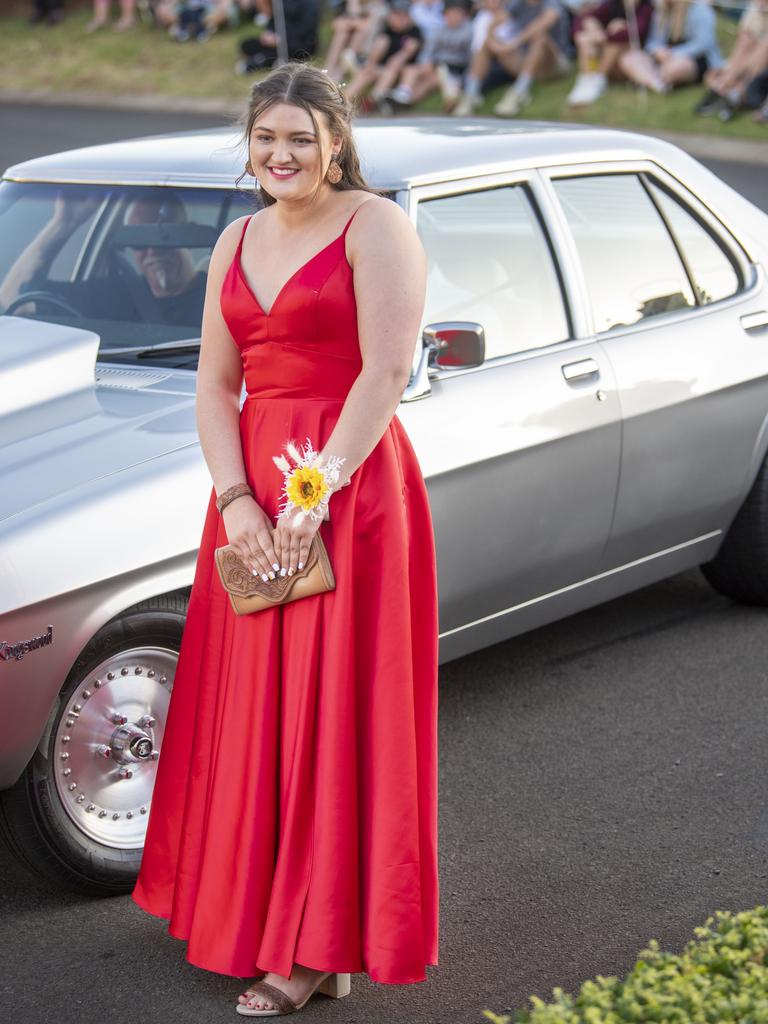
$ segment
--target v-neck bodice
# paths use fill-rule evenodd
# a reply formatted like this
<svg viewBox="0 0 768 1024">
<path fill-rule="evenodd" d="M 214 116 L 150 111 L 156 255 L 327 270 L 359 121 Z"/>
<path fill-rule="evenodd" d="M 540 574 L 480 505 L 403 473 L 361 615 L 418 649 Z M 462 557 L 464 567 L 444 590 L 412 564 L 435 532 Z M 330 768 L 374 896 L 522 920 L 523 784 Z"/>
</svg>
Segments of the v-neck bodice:
<svg viewBox="0 0 768 1024">
<path fill-rule="evenodd" d="M 352 270 L 345 253 L 346 232 L 362 202 L 350 216 L 342 232 L 300 266 L 284 283 L 267 313 L 262 307 L 246 280 L 241 263 L 242 244 L 250 219 L 246 220 L 235 255 L 222 283 L 220 302 L 223 317 L 241 354 L 249 397 L 325 397 L 342 400 L 362 366 L 357 326 L 357 313 Z"/>
</svg>

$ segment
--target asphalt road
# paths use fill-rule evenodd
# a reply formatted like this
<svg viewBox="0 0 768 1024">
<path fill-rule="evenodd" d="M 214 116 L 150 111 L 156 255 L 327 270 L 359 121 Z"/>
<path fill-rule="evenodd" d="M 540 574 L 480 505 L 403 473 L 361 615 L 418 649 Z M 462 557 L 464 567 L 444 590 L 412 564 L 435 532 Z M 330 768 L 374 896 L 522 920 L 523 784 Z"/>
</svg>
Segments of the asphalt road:
<svg viewBox="0 0 768 1024">
<path fill-rule="evenodd" d="M 333 1020 L 343 1024 L 481 1024 L 483 1007 L 502 1013 L 527 1006 L 530 993 L 548 998 L 554 985 L 573 992 L 589 976 L 626 973 L 650 937 L 677 952 L 715 909 L 742 910 L 764 902 L 768 877 L 768 809 L 762 775 L 767 756 L 768 671 L 765 658 L 768 611 L 735 605 L 718 595 L 694 571 L 440 667 L 440 965 L 429 968 L 427 982 L 408 987 L 377 985 L 355 974 L 352 995 L 334 1004 L 319 996 L 302 1011 L 306 1021 Z M 145 914 L 127 896 L 102 900 L 73 896 L 27 874 L 0 848 L 0 950 L 0 1019 L 11 1024 L 84 1024 L 129 1018 L 156 1024 L 232 1020 L 239 980 L 195 968 L 184 960 L 185 943 L 167 934 L 164 922 Z M 5 166 L 33 152 L 192 125 L 190 118 L 34 109 L 0 111 L 0 162 Z M 768 203 L 759 172 L 730 165 L 720 171 Z"/>
</svg>

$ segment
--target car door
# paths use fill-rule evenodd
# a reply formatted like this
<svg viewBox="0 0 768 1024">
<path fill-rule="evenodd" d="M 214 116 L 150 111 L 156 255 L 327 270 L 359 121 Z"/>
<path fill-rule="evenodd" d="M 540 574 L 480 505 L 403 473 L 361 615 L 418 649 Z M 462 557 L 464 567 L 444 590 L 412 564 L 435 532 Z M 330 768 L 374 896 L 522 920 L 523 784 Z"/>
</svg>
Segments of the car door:
<svg viewBox="0 0 768 1024">
<path fill-rule="evenodd" d="M 486 357 L 481 366 L 433 370 L 426 400 L 401 403 L 398 413 L 422 458 L 429 487 L 436 537 L 441 606 L 441 657 L 451 657 L 501 639 L 529 626 L 514 613 L 545 601 L 547 596 L 590 575 L 608 538 L 617 485 L 620 445 L 620 414 L 612 372 L 594 340 L 585 335 L 580 299 L 567 278 L 567 254 L 559 253 L 556 230 L 548 222 L 538 174 L 455 182 L 414 189 L 411 213 L 427 254 L 428 272 L 424 325 L 455 321 L 479 323 L 485 331 Z"/>
<path fill-rule="evenodd" d="M 765 294 L 753 284 L 754 271 L 735 241 L 696 198 L 655 164 L 642 164 L 552 172 L 549 177 L 572 233 L 593 309 L 597 334 L 615 372 L 623 411 L 623 445 L 621 479 L 611 537 L 604 555 L 604 566 L 616 566 L 684 546 L 690 549 L 690 564 L 696 564 L 696 548 L 704 561 L 733 515 L 745 489 L 754 448 L 768 409 L 768 336 L 764 326 L 753 331 L 754 310 L 765 309 Z"/>
</svg>

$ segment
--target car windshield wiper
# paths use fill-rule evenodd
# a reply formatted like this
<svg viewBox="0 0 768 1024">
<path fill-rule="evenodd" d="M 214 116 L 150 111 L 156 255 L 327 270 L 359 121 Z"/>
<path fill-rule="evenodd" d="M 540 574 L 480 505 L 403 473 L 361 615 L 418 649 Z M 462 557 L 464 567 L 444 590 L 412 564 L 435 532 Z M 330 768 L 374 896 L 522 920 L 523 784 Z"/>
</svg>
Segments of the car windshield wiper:
<svg viewBox="0 0 768 1024">
<path fill-rule="evenodd" d="M 136 346 L 120 348 L 105 348 L 99 355 L 106 358 L 116 355 L 131 355 L 137 358 L 150 358 L 156 354 L 160 355 L 170 352 L 187 352 L 199 350 L 201 343 L 201 339 L 189 339 L 159 343 L 151 346 L 140 347 Z"/>
</svg>

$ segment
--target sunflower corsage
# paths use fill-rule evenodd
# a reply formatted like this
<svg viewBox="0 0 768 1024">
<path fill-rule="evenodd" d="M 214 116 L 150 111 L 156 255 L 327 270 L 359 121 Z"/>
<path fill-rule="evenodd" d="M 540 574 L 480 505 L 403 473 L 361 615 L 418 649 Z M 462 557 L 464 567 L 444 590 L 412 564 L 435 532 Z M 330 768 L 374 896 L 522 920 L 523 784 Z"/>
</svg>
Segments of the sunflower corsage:
<svg viewBox="0 0 768 1024">
<path fill-rule="evenodd" d="M 345 462 L 345 458 L 333 455 L 323 464 L 321 453 L 315 451 L 308 437 L 300 452 L 292 440 L 285 443 L 285 450 L 294 462 L 294 467 L 284 455 L 273 456 L 274 463 L 283 473 L 284 481 L 281 495 L 284 499 L 278 510 L 278 517 L 288 510 L 299 509 L 293 521 L 296 526 L 307 516 L 315 521 L 328 519 L 328 502 L 339 480 L 341 465 Z"/>
</svg>

